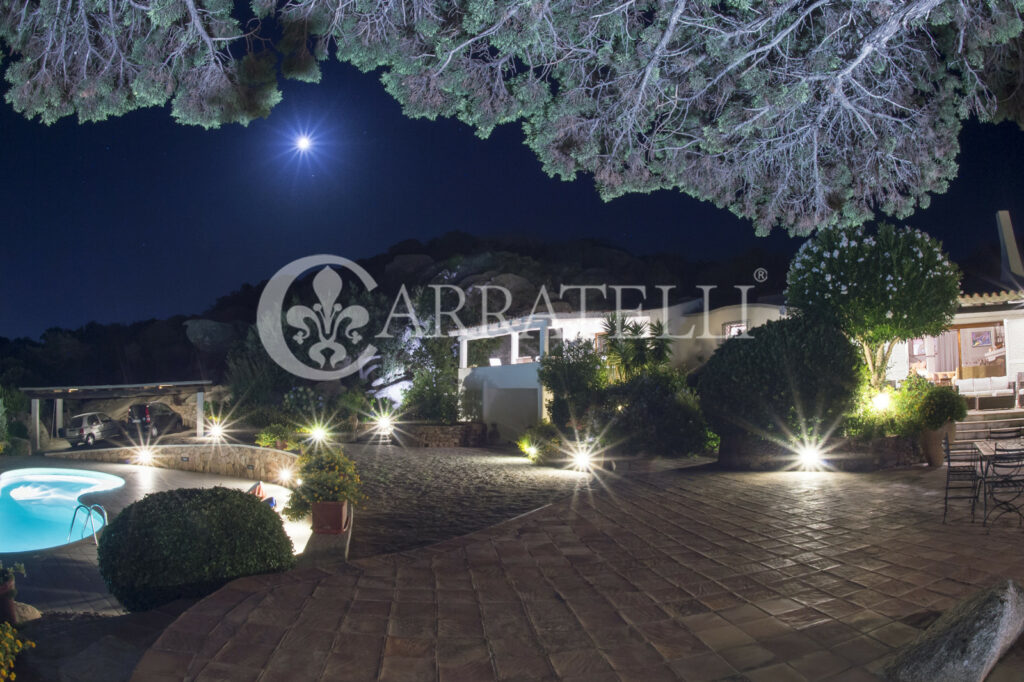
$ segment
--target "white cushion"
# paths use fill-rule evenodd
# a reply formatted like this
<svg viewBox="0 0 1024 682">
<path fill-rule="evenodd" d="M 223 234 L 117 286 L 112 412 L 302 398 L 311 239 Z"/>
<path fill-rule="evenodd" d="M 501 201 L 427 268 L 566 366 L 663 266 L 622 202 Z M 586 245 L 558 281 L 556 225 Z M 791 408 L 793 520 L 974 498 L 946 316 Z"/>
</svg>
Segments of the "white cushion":
<svg viewBox="0 0 1024 682">
<path fill-rule="evenodd" d="M 957 385 L 959 389 L 962 394 L 968 394 L 974 392 L 974 387 L 975 379 L 957 379 Z"/>
<path fill-rule="evenodd" d="M 995 391 L 1005 391 L 1009 389 L 1008 380 L 1005 378 L 990 378 L 990 390 Z"/>
</svg>

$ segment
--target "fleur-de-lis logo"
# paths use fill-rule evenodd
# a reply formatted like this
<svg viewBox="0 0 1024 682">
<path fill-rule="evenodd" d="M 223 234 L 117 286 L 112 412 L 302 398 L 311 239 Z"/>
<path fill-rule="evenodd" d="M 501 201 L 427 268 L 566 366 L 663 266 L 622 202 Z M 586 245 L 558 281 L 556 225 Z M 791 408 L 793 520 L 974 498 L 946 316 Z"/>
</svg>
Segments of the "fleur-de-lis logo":
<svg viewBox="0 0 1024 682">
<path fill-rule="evenodd" d="M 287 265 L 275 274 L 264 289 L 259 303 L 257 326 L 261 340 L 271 358 L 286 370 L 300 377 L 320 381 L 338 379 L 358 371 L 373 358 L 376 348 L 370 344 L 357 354 L 348 352 L 364 340 L 358 330 L 368 324 L 369 316 L 366 308 L 355 304 L 346 306 L 339 300 L 344 285 L 341 276 L 330 266 L 339 265 L 355 274 L 367 291 L 374 289 L 377 282 L 358 264 L 338 256 L 320 255 L 302 258 Z M 312 306 L 297 304 L 283 311 L 283 303 L 290 287 L 300 275 L 314 268 L 320 268 L 311 282 L 316 301 Z M 313 366 L 296 357 L 286 340 L 286 331 L 282 319 L 291 330 L 291 339 L 302 348 Z M 351 343 L 348 349 L 343 341 Z"/>
<path fill-rule="evenodd" d="M 299 329 L 294 335 L 295 341 L 301 345 L 315 332 L 319 340 L 307 350 L 307 355 L 322 369 L 328 361 L 324 351 L 330 351 L 329 367 L 336 367 L 348 356 L 345 346 L 336 340 L 343 321 L 349 320 L 344 331 L 344 337 L 357 344 L 362 338 L 356 330 L 366 325 L 369 319 L 366 309 L 357 305 L 344 307 L 337 301 L 343 286 L 342 278 L 330 267 L 324 267 L 313 279 L 312 286 L 318 300 L 311 308 L 304 305 L 293 305 L 286 313 L 286 320 L 289 326 Z"/>
</svg>

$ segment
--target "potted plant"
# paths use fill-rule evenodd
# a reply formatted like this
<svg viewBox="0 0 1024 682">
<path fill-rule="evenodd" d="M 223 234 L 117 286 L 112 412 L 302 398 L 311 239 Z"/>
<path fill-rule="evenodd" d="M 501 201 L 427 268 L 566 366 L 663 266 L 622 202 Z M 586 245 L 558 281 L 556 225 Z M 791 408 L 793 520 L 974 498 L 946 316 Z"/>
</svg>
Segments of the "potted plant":
<svg viewBox="0 0 1024 682">
<path fill-rule="evenodd" d="M 311 513 L 313 533 L 321 534 L 339 534 L 348 533 L 351 527 L 354 506 L 364 499 L 360 491 L 361 483 L 354 463 L 335 446 L 327 445 L 316 445 L 306 450 L 299 456 L 297 477 L 298 485 L 293 492 L 284 513 L 289 519 L 298 520 Z"/>
<path fill-rule="evenodd" d="M 294 446 L 292 439 L 294 435 L 294 431 L 290 426 L 280 423 L 272 423 L 259 432 L 256 439 L 256 444 L 265 447 L 270 447 L 282 450 L 287 450 Z"/>
<path fill-rule="evenodd" d="M 14 602 L 16 595 L 15 580 L 15 576 L 19 574 L 25 576 L 25 570 L 23 564 L 17 563 L 10 566 L 5 566 L 0 560 L 0 622 L 7 622 L 13 625 L 15 624 L 16 615 Z"/>
<path fill-rule="evenodd" d="M 955 422 L 962 420 L 966 417 L 967 409 L 966 400 L 951 388 L 935 386 L 930 389 L 920 403 L 918 418 L 922 430 L 920 438 L 923 451 L 929 466 L 942 467 L 944 460 L 943 439 L 947 437 L 952 441 L 955 437 Z"/>
</svg>

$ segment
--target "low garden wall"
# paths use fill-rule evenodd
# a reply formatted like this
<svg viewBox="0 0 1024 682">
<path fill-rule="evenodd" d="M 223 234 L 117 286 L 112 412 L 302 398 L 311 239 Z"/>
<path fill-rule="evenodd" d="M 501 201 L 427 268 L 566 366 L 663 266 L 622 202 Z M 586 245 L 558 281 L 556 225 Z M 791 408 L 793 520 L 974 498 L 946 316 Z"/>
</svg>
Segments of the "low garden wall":
<svg viewBox="0 0 1024 682">
<path fill-rule="evenodd" d="M 156 467 L 213 474 L 278 483 L 280 470 L 295 468 L 297 458 L 295 454 L 270 448 L 236 444 L 171 444 L 150 447 L 154 456 L 151 466 Z M 119 463 L 137 464 L 136 457 L 137 447 L 75 450 L 50 453 L 47 457 Z"/>
<path fill-rule="evenodd" d="M 485 423 L 472 422 L 449 425 L 431 424 L 406 424 L 402 426 L 400 437 L 405 445 L 417 447 L 479 447 L 487 445 L 488 439 L 488 429 Z"/>
<path fill-rule="evenodd" d="M 917 439 L 895 436 L 865 441 L 846 441 L 830 445 L 830 450 L 822 456 L 824 465 L 827 469 L 854 472 L 867 472 L 913 465 L 926 461 Z M 792 468 L 796 455 L 793 451 L 778 444 L 754 439 L 723 439 L 720 447 L 719 467 L 735 470 L 772 470 Z"/>
</svg>

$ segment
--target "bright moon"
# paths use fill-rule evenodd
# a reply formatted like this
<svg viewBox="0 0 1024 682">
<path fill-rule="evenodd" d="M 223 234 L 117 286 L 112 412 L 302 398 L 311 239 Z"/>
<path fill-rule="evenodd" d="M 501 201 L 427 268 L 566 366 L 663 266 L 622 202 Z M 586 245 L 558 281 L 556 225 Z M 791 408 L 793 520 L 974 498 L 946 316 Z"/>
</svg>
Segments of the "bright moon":
<svg viewBox="0 0 1024 682">
<path fill-rule="evenodd" d="M 310 137 L 303 135 L 298 137 L 296 141 L 296 146 L 299 151 L 306 151 L 310 149 L 312 143 Z"/>
</svg>

